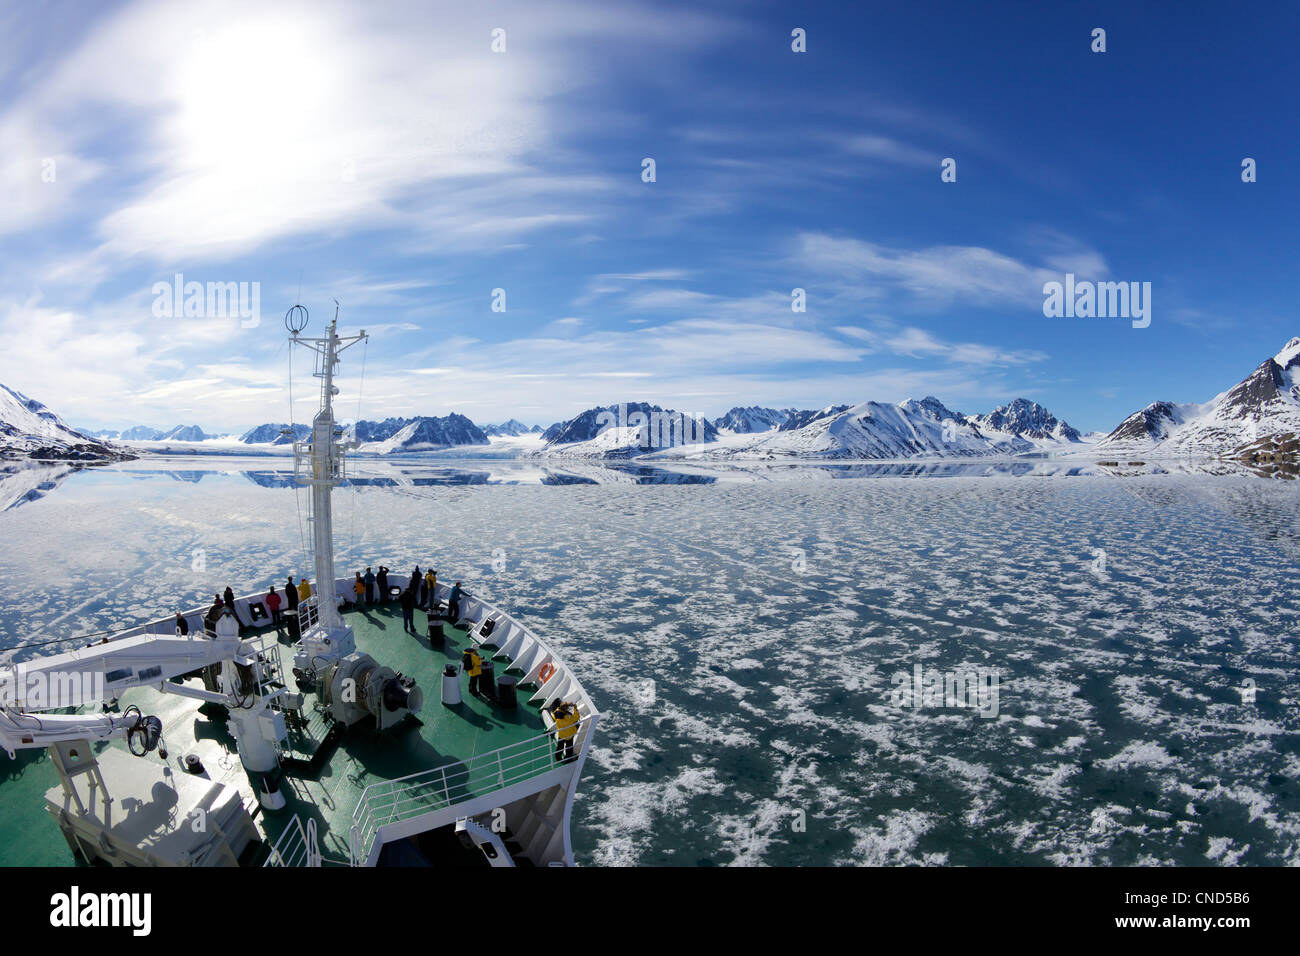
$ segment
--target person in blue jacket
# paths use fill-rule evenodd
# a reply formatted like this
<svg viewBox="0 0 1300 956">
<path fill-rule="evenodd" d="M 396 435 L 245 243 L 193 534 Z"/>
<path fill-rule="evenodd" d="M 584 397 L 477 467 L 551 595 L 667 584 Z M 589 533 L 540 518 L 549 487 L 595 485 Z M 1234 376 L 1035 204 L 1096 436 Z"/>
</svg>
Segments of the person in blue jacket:
<svg viewBox="0 0 1300 956">
<path fill-rule="evenodd" d="M 459 602 L 463 593 L 461 586 L 461 582 L 457 581 L 451 590 L 448 603 L 448 619 L 454 624 L 459 620 L 460 614 Z"/>
</svg>

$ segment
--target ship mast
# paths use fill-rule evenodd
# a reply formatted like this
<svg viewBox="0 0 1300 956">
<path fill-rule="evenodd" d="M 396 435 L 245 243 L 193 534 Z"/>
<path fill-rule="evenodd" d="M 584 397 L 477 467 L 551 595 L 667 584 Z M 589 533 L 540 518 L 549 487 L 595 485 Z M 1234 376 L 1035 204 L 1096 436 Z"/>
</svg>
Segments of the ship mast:
<svg viewBox="0 0 1300 956">
<path fill-rule="evenodd" d="M 337 608 L 332 533 L 331 490 L 344 479 L 345 444 L 336 425 L 333 412 L 333 399 L 339 392 L 334 376 L 340 352 L 368 338 L 365 331 L 349 336 L 340 336 L 337 331 L 338 308 L 323 337 L 312 338 L 300 336 L 307 319 L 306 308 L 294 306 L 286 316 L 286 326 L 292 334 L 292 342 L 312 349 L 316 355 L 315 377 L 321 380 L 320 408 L 313 420 L 310 442 L 294 441 L 295 481 L 311 487 L 311 506 L 309 515 L 312 531 L 318 625 L 325 634 L 332 634 L 346 628 Z"/>
</svg>

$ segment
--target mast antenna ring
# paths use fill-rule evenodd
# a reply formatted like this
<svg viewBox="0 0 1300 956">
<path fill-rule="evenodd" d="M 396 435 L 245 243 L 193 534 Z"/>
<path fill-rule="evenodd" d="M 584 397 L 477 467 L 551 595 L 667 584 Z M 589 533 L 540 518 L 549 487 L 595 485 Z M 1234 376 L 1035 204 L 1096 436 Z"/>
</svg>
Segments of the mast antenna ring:
<svg viewBox="0 0 1300 956">
<path fill-rule="evenodd" d="M 307 327 L 309 316 L 307 308 L 300 304 L 296 304 L 286 312 L 284 323 L 286 328 L 292 335 L 297 336 Z"/>
</svg>

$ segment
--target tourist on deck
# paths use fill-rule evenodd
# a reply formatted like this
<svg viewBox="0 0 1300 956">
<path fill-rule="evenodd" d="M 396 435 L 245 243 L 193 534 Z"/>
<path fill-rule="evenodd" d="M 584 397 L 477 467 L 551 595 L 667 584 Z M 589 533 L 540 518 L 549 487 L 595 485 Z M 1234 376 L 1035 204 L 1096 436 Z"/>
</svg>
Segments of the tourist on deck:
<svg viewBox="0 0 1300 956">
<path fill-rule="evenodd" d="M 426 573 L 424 580 L 425 590 L 425 599 L 424 606 L 428 611 L 433 611 L 436 606 L 436 573 L 430 569 Z"/>
<path fill-rule="evenodd" d="M 215 628 L 215 624 L 217 620 L 221 615 L 224 605 L 221 595 L 216 594 L 212 605 L 206 614 L 204 619 L 206 631 L 211 631 Z"/>
<path fill-rule="evenodd" d="M 390 600 L 388 578 L 389 569 L 385 566 L 380 565 L 376 580 L 378 586 L 379 602 L 386 603 Z"/>
<path fill-rule="evenodd" d="M 412 633 L 416 633 L 413 620 L 413 613 L 415 605 L 415 597 L 412 585 L 408 587 L 401 593 L 401 605 L 403 614 L 404 630 Z"/>
<path fill-rule="evenodd" d="M 460 614 L 460 602 L 463 592 L 461 588 L 461 582 L 457 581 L 450 592 L 448 604 L 448 619 L 453 625 L 459 620 Z"/>
<path fill-rule="evenodd" d="M 181 612 L 176 612 L 175 627 L 177 636 L 184 637 L 188 635 L 189 631 L 188 623 Z"/>
<path fill-rule="evenodd" d="M 224 603 L 233 613 L 235 608 L 235 597 L 232 588 L 228 586 L 224 591 L 223 595 Z"/>
<path fill-rule="evenodd" d="M 298 586 L 297 591 L 300 602 L 305 601 L 312 597 L 312 589 L 306 577 L 302 577 Z"/>
<path fill-rule="evenodd" d="M 365 591 L 367 602 L 376 602 L 378 598 L 375 593 L 376 576 L 372 571 L 370 567 L 367 567 L 363 580 L 365 584 Z"/>
<path fill-rule="evenodd" d="M 286 604 L 286 611 L 293 612 L 288 615 L 288 631 L 290 639 L 297 641 L 300 636 L 299 619 L 297 613 L 299 602 L 297 589 L 294 583 L 292 573 L 287 578 L 284 590 L 284 596 Z"/>
<path fill-rule="evenodd" d="M 556 730 L 556 761 L 562 763 L 566 763 L 574 760 L 574 739 L 576 735 L 579 716 L 576 705 L 572 703 L 562 701 L 553 706 L 552 713 Z"/>
<path fill-rule="evenodd" d="M 282 626 L 282 617 L 281 613 L 282 597 L 276 592 L 276 588 L 273 584 L 263 600 L 270 614 L 273 625 L 278 629 Z"/>
<path fill-rule="evenodd" d="M 361 607 L 365 604 L 366 596 L 366 585 L 362 577 L 360 572 L 356 572 L 353 588 L 357 607 Z"/>
<path fill-rule="evenodd" d="M 469 679 L 469 693 L 481 696 L 480 681 L 482 673 L 482 660 L 475 648 L 471 645 L 462 654 L 462 666 Z"/>
<path fill-rule="evenodd" d="M 418 565 L 416 565 L 409 580 L 408 587 L 412 592 L 414 600 L 417 606 L 422 604 L 421 596 L 422 578 L 420 570 Z"/>
</svg>

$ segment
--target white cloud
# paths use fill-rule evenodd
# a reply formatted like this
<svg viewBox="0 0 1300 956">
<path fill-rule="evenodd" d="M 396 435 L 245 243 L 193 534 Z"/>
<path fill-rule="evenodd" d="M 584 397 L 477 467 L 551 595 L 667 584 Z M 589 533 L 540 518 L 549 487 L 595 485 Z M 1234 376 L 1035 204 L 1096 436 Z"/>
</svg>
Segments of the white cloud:
<svg viewBox="0 0 1300 956">
<path fill-rule="evenodd" d="M 815 233 L 804 233 L 798 239 L 795 258 L 800 264 L 846 281 L 868 279 L 935 304 L 963 303 L 972 305 L 1041 302 L 1043 283 L 1055 275 L 1051 270 L 1033 267 L 989 249 L 969 246 L 935 246 L 917 250 L 896 249 L 857 239 L 836 237 Z M 886 288 L 878 286 L 875 294 L 882 295 Z"/>
<path fill-rule="evenodd" d="M 845 138 L 841 143 L 842 148 L 851 154 L 911 166 L 935 166 L 937 176 L 937 168 L 940 157 L 935 153 L 909 145 L 887 136 L 866 134 Z"/>
<path fill-rule="evenodd" d="M 653 310 L 688 311 L 715 302 L 715 296 L 693 290 L 680 288 L 654 289 L 634 293 L 625 300 L 626 307 L 635 310 Z"/>
<path fill-rule="evenodd" d="M 565 194 L 592 196 L 606 187 L 596 176 L 554 175 L 544 165 L 556 148 L 553 98 L 601 80 L 590 61 L 608 41 L 636 39 L 634 58 L 655 59 L 717 41 L 720 20 L 699 13 L 669 22 L 654 9 L 628 5 L 613 11 L 569 3 L 495 5 L 490 12 L 443 4 L 357 5 L 328 0 L 266 4 L 253 0 L 204 0 L 186 5 L 140 1 L 102 19 L 75 48 L 57 61 L 35 64 L 23 92 L 0 117 L 0 140 L 6 143 L 0 182 L 14 188 L 0 213 L 0 234 L 75 211 L 97 218 L 98 251 L 65 254 L 84 276 L 104 276 L 101 258 L 114 262 L 142 255 L 165 263 L 236 257 L 278 238 L 357 228 L 423 225 L 426 242 L 499 245 L 546 227 L 587 222 L 592 212 L 573 209 Z M 60 156 L 58 188 L 40 188 L 39 159 Z M 490 52 L 490 29 L 507 24 L 507 53 Z M 509 174 L 507 186 L 475 187 L 487 174 Z"/>
<path fill-rule="evenodd" d="M 891 351 L 911 356 L 934 356 L 943 357 L 957 363 L 983 366 L 1002 365 L 1019 365 L 1045 360 L 1048 356 L 1044 353 L 1033 350 L 1004 350 L 996 347 L 974 343 L 953 343 L 942 341 L 925 331 L 917 328 L 907 328 L 883 337 L 883 344 Z"/>
</svg>

